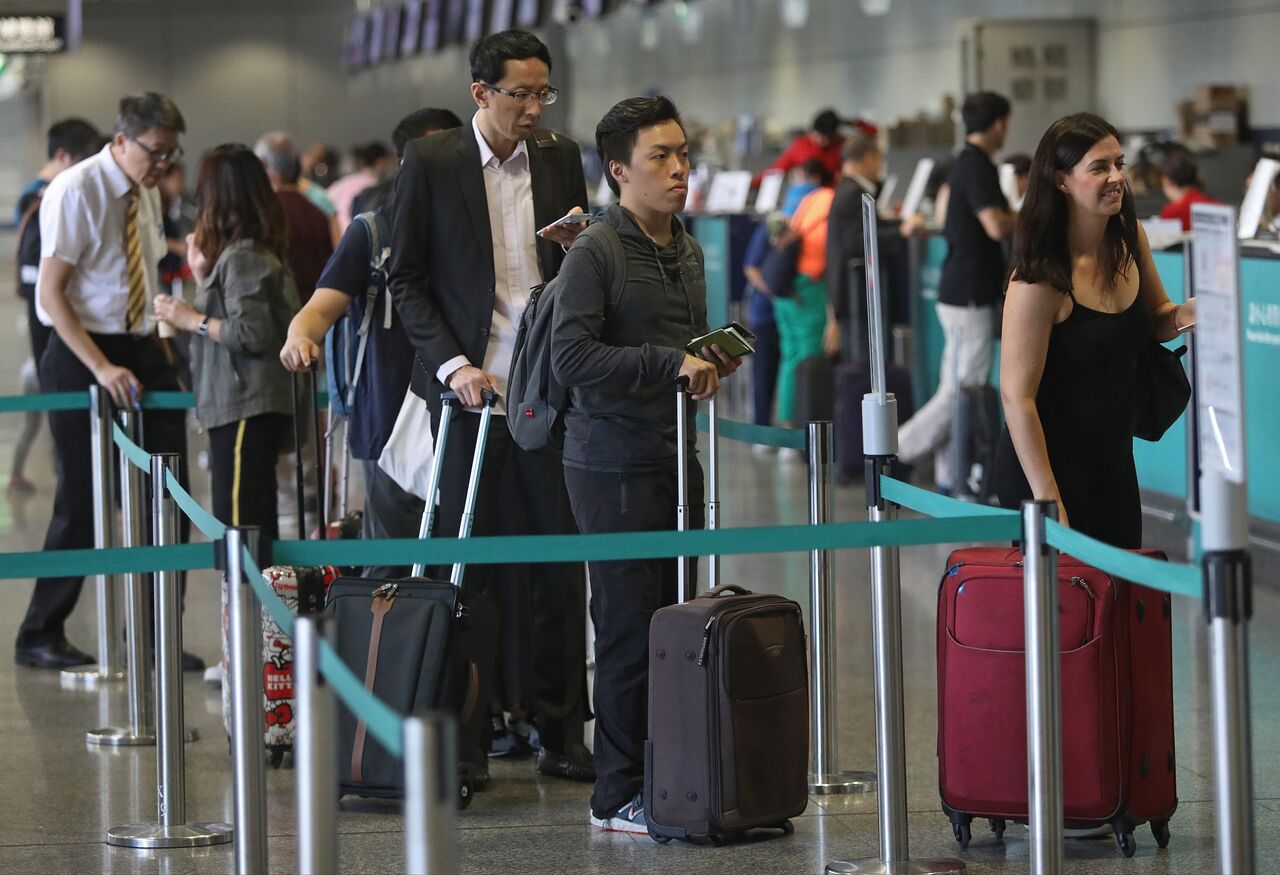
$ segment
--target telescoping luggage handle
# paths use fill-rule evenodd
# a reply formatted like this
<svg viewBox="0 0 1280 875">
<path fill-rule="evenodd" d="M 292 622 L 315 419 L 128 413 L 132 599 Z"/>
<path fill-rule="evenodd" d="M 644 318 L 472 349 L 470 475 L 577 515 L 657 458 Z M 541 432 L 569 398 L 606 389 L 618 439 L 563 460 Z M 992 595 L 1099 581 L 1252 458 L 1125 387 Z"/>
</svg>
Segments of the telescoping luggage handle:
<svg viewBox="0 0 1280 875">
<path fill-rule="evenodd" d="M 300 392 L 300 374 L 292 371 L 292 391 L 296 497 L 299 539 L 307 539 L 305 515 L 305 479 L 302 454 L 305 434 L 303 429 L 304 397 Z M 316 468 L 318 492 L 318 512 L 320 516 L 319 539 L 326 540 L 326 527 L 324 517 L 326 482 L 328 474 L 324 459 L 324 449 L 319 436 L 325 431 L 321 428 L 319 406 L 316 402 L 316 365 L 314 361 L 306 371 L 307 384 L 315 416 L 316 456 L 317 464 Z"/>
<path fill-rule="evenodd" d="M 440 482 L 450 426 L 455 410 L 461 403 L 457 393 L 451 390 L 441 394 L 441 411 L 425 505 L 419 535 L 422 540 L 429 539 L 435 523 Z M 494 407 L 499 395 L 491 389 L 482 390 L 481 417 L 459 531 L 459 540 L 471 537 L 484 458 Z M 455 586 L 461 586 L 465 566 L 459 561 L 453 565 L 450 581 Z M 411 572 L 413 577 L 425 576 L 425 562 L 414 563 Z"/>
<path fill-rule="evenodd" d="M 677 531 L 689 531 L 688 443 L 689 429 L 687 399 L 689 382 L 687 376 L 676 379 L 677 423 Z M 708 403 L 709 429 L 709 444 L 707 482 L 707 529 L 712 530 L 720 528 L 719 471 L 719 434 L 716 396 L 712 396 Z M 693 570 L 696 557 L 683 556 L 678 558 L 678 601 L 683 602 L 693 599 Z M 713 590 L 719 585 L 720 567 L 719 556 L 709 556 L 709 585 Z"/>
</svg>

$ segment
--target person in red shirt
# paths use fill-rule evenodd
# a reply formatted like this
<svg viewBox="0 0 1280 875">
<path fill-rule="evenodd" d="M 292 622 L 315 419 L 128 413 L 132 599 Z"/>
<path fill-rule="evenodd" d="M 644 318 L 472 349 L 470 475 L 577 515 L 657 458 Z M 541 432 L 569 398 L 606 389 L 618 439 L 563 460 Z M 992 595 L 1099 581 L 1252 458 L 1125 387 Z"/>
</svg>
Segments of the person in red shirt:
<svg viewBox="0 0 1280 875">
<path fill-rule="evenodd" d="M 1182 154 L 1175 154 L 1166 160 L 1161 171 L 1161 181 L 1164 194 L 1171 201 L 1161 210 L 1160 219 L 1179 219 L 1185 232 L 1191 230 L 1191 209 L 1193 204 L 1202 203 L 1215 204 L 1220 202 L 1205 195 L 1201 190 L 1202 184 L 1196 164 L 1190 157 Z"/>
</svg>

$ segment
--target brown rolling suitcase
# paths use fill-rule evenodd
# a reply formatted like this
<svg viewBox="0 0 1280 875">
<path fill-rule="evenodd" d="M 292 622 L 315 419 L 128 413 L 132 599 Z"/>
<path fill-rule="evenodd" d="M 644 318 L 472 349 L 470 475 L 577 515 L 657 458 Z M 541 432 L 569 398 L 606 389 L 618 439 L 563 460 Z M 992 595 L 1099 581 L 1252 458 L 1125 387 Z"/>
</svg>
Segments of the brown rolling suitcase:
<svg viewBox="0 0 1280 875">
<path fill-rule="evenodd" d="M 793 829 L 789 819 L 803 813 L 807 805 L 807 772 L 809 756 L 809 710 L 806 641 L 800 604 L 776 595 L 754 594 L 738 586 L 722 585 L 687 602 L 658 610 L 651 621 L 649 653 L 648 739 L 645 746 L 644 812 L 652 838 L 720 841 L 757 828 Z M 687 464 L 685 446 L 681 446 L 678 464 Z M 687 494 L 679 495 L 680 505 L 687 505 Z"/>
</svg>

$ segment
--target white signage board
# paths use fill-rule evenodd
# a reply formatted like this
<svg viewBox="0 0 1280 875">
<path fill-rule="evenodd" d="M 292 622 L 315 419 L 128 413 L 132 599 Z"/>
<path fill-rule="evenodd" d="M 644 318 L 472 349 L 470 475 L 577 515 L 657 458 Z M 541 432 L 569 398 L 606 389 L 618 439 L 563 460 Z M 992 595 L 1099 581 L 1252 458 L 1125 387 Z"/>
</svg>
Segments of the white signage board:
<svg viewBox="0 0 1280 875">
<path fill-rule="evenodd" d="M 1203 471 L 1217 471 L 1225 479 L 1243 485 L 1245 480 L 1244 402 L 1238 255 L 1235 208 L 1228 206 L 1196 204 L 1192 208 L 1193 257 L 1192 280 L 1196 303 L 1196 365 L 1199 438 Z"/>
<path fill-rule="evenodd" d="M 763 172 L 755 204 L 755 212 L 762 214 L 770 213 L 778 209 L 786 174 L 784 170 L 771 170 Z"/>
<path fill-rule="evenodd" d="M 904 200 L 901 214 L 904 218 L 917 213 L 931 174 L 935 165 L 934 159 L 924 158 L 918 162 L 908 187 Z"/>
<path fill-rule="evenodd" d="M 897 174 L 889 174 L 885 179 L 876 198 L 877 202 L 877 208 L 880 213 L 886 215 L 892 213 L 893 197 L 899 182 L 899 178 Z"/>
<path fill-rule="evenodd" d="M 1269 158 L 1261 158 L 1256 165 L 1240 211 L 1239 236 L 1240 240 L 1247 240 L 1256 236 L 1262 219 L 1268 194 L 1280 169 L 1280 162 Z"/>
<path fill-rule="evenodd" d="M 751 188 L 752 175 L 750 171 L 722 171 L 715 174 L 708 189 L 705 212 L 712 213 L 744 213 Z"/>
</svg>

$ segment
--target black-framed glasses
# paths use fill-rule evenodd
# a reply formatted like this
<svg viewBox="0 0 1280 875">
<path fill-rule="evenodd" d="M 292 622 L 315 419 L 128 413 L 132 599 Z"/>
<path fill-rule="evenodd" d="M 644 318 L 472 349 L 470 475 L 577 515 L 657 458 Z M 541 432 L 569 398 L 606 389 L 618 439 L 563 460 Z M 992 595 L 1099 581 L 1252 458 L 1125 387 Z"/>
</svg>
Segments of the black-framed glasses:
<svg viewBox="0 0 1280 875">
<path fill-rule="evenodd" d="M 550 88 L 537 92 L 525 90 L 510 91 L 480 80 L 481 85 L 495 92 L 508 97 L 527 107 L 535 100 L 545 106 L 553 104 L 558 100 L 559 90 L 554 88 Z"/>
<path fill-rule="evenodd" d="M 178 161 L 186 154 L 180 144 L 171 150 L 163 151 L 152 148 L 143 143 L 135 137 L 129 138 L 144 151 L 153 165 L 168 164 Z"/>
</svg>

